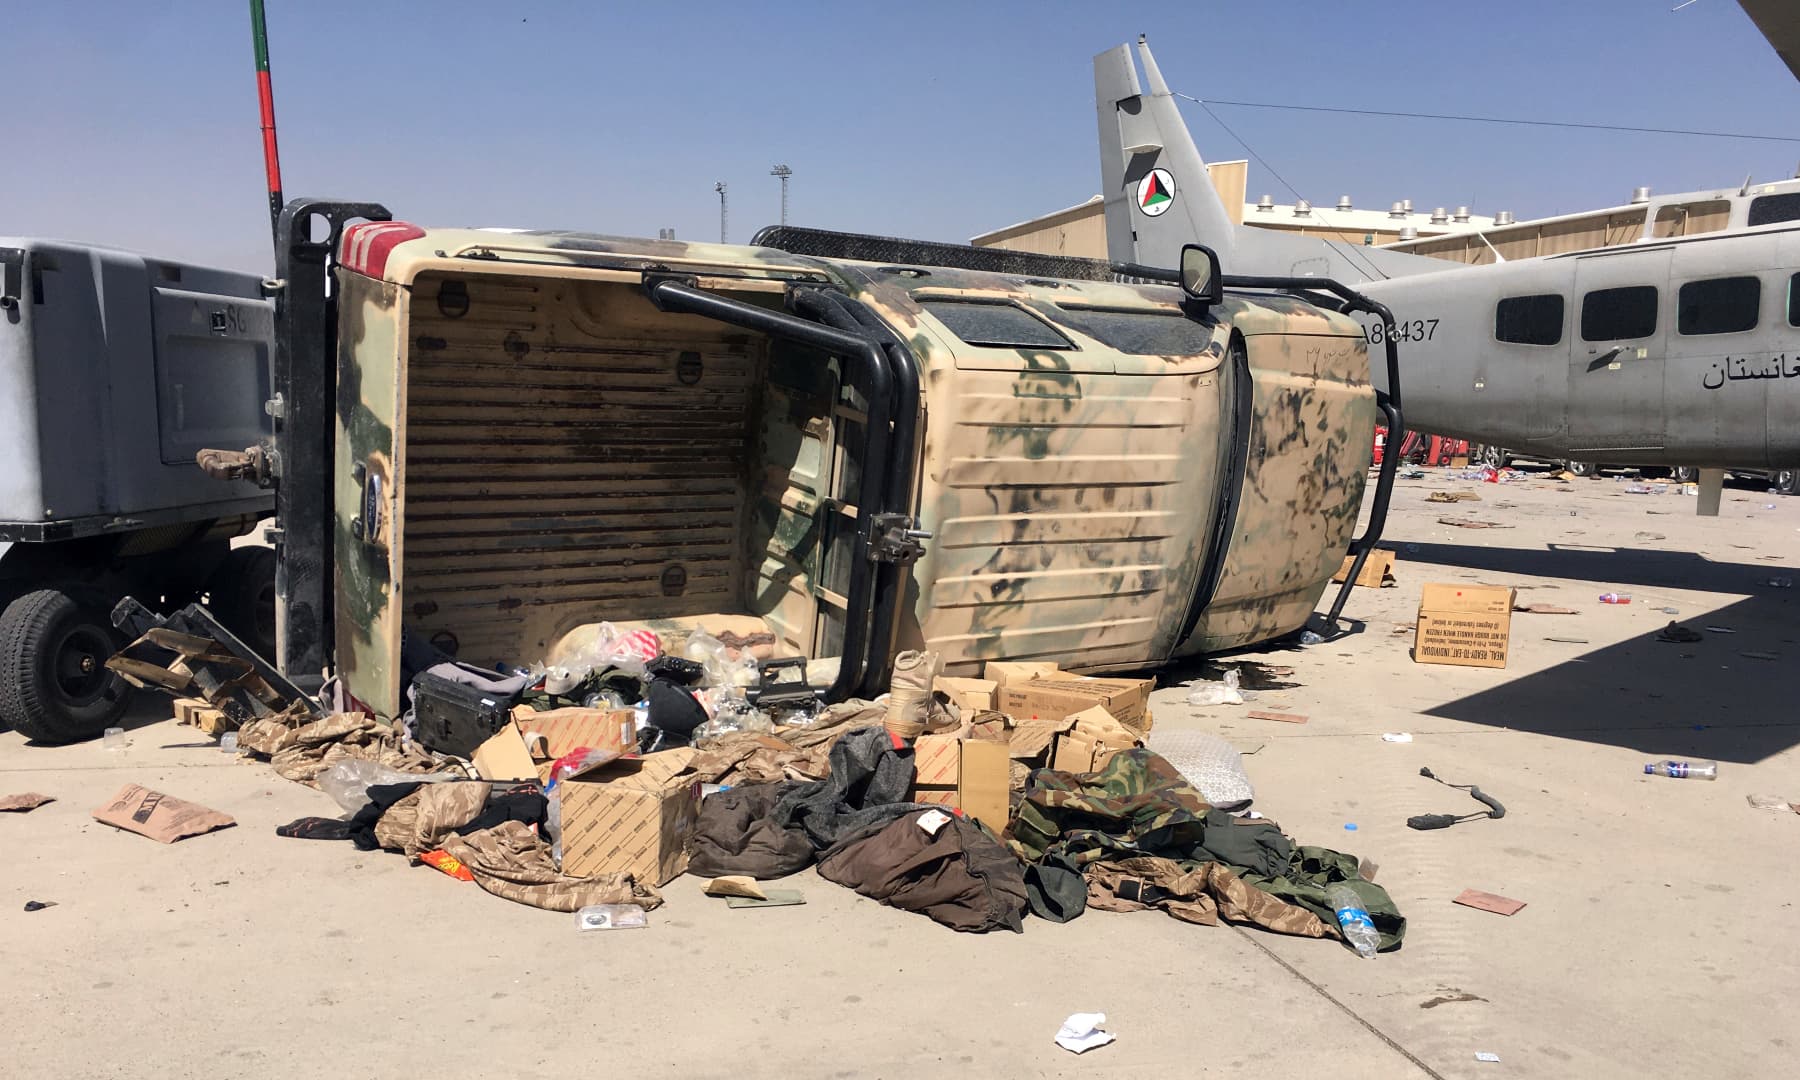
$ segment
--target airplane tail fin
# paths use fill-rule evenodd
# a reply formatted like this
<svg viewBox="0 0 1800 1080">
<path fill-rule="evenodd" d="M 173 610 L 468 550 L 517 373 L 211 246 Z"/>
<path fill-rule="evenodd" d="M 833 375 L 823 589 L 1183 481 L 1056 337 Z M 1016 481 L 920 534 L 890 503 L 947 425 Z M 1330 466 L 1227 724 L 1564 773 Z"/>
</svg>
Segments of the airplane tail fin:
<svg viewBox="0 0 1800 1080">
<path fill-rule="evenodd" d="M 1108 254 L 1111 260 L 1169 267 L 1178 265 L 1181 246 L 1192 241 L 1207 244 L 1227 260 L 1234 246 L 1235 228 L 1208 176 L 1203 161 L 1143 36 L 1137 42 L 1150 92 L 1143 93 L 1129 47 L 1122 45 L 1094 57 L 1096 97 Z"/>
</svg>

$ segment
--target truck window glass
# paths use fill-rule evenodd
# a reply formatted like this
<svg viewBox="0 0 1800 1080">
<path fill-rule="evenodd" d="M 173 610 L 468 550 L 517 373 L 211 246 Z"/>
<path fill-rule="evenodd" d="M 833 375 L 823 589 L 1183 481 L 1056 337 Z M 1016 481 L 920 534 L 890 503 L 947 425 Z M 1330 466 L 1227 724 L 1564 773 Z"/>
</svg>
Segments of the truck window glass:
<svg viewBox="0 0 1800 1080">
<path fill-rule="evenodd" d="M 1612 341 L 1648 337 L 1654 334 L 1657 320 L 1657 291 L 1654 286 L 1644 285 L 1597 290 L 1587 293 L 1583 300 L 1581 319 L 1581 336 L 1584 341 Z"/>
<path fill-rule="evenodd" d="M 979 347 L 1069 350 L 1075 348 L 1069 340 L 1050 326 L 1019 307 L 1002 303 L 984 303 L 938 299 L 921 301 L 921 306 L 941 322 L 964 343 Z"/>
<path fill-rule="evenodd" d="M 1760 316 L 1760 280 L 1750 275 L 1694 281 L 1683 284 L 1678 291 L 1677 318 L 1678 332 L 1683 335 L 1705 335 L 1744 332 L 1755 328 Z"/>
<path fill-rule="evenodd" d="M 1539 346 L 1553 346 L 1561 343 L 1565 305 L 1563 296 L 1559 294 L 1540 295 L 1504 298 L 1497 303 L 1495 317 L 1495 339 L 1501 342 Z"/>
<path fill-rule="evenodd" d="M 1748 211 L 1747 226 L 1754 226 L 1800 220 L 1800 192 L 1794 192 L 1761 196 L 1752 200 Z"/>
<path fill-rule="evenodd" d="M 1172 355 L 1189 356 L 1203 353 L 1212 342 L 1213 335 L 1210 327 L 1194 321 L 1177 311 L 1121 310 L 1059 306 L 1070 325 L 1111 348 L 1131 355 Z"/>
</svg>

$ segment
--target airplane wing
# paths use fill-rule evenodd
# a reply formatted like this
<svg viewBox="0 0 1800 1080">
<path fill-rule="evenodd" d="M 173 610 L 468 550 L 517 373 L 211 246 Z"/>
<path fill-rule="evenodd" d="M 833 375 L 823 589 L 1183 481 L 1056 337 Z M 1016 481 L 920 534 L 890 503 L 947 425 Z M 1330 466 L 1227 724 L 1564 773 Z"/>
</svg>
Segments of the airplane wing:
<svg viewBox="0 0 1800 1080">
<path fill-rule="evenodd" d="M 1739 0 L 1740 5 L 1797 79 L 1800 79 L 1800 5 L 1791 0 Z"/>
</svg>

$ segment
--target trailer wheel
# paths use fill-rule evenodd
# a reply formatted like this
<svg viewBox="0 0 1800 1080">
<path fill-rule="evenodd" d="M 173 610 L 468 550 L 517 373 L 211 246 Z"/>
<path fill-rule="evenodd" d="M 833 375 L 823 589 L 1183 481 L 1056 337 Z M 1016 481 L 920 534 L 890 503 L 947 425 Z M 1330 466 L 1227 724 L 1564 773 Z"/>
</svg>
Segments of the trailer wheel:
<svg viewBox="0 0 1800 1080">
<path fill-rule="evenodd" d="M 275 625 L 276 614 L 275 553 L 271 547 L 247 546 L 231 550 L 208 582 L 209 607 L 217 619 L 247 646 L 264 659 L 274 662 L 276 656 Z"/>
<path fill-rule="evenodd" d="M 78 599 L 55 588 L 31 592 L 13 601 L 0 616 L 0 715 L 16 732 L 42 743 L 66 743 L 96 737 L 120 718 L 130 703 L 131 687 L 104 664 L 123 644 L 106 619 L 104 608 L 98 600 Z"/>
</svg>

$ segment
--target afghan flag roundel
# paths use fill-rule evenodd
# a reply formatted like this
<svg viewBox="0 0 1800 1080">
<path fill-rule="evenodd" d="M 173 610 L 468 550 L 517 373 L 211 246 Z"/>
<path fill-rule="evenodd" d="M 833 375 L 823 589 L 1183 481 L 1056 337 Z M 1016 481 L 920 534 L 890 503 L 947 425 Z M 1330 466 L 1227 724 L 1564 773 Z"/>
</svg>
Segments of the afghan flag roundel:
<svg viewBox="0 0 1800 1080">
<path fill-rule="evenodd" d="M 1139 208 L 1146 216 L 1156 217 L 1171 208 L 1175 196 L 1176 188 L 1172 174 L 1167 169 L 1155 168 L 1138 183 L 1136 197 Z"/>
</svg>

